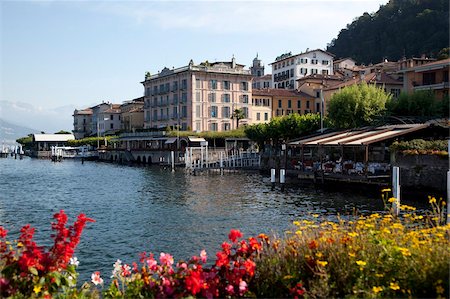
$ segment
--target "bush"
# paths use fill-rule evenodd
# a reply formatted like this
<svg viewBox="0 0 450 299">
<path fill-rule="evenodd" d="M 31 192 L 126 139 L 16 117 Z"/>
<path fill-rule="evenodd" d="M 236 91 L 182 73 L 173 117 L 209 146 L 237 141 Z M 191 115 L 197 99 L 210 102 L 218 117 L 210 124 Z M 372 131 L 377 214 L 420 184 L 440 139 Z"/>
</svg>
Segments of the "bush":
<svg viewBox="0 0 450 299">
<path fill-rule="evenodd" d="M 431 155 L 448 156 L 448 140 L 434 140 L 428 141 L 421 139 L 415 139 L 410 141 L 404 141 L 400 142 L 396 141 L 390 146 L 390 151 L 397 151 L 402 153 L 406 155 L 420 155 L 418 154 L 427 155 Z"/>
</svg>

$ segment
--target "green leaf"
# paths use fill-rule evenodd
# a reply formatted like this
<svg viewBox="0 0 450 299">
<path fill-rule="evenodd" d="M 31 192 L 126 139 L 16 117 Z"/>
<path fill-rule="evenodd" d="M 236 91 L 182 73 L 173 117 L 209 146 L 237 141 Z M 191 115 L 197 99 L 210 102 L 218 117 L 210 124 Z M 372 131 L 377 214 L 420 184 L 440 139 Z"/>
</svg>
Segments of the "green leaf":
<svg viewBox="0 0 450 299">
<path fill-rule="evenodd" d="M 30 268 L 28 269 L 30 273 L 36 276 L 38 276 L 38 272 L 36 268 L 32 267 L 28 267 Z"/>
</svg>

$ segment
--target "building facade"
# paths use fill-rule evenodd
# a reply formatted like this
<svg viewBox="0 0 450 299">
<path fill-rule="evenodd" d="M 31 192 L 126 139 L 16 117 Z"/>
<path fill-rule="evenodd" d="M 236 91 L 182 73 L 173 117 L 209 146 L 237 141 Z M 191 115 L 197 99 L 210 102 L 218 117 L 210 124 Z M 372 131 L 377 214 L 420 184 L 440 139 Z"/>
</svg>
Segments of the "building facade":
<svg viewBox="0 0 450 299">
<path fill-rule="evenodd" d="M 133 132 L 138 129 L 143 129 L 144 125 L 144 97 L 140 97 L 132 100 L 123 102 L 120 107 L 121 113 L 121 130 L 128 132 Z"/>
<path fill-rule="evenodd" d="M 290 52 L 279 56 L 275 59 L 275 62 L 271 63 L 272 67 L 272 84 L 274 88 L 285 89 L 297 89 L 298 85 L 297 80 L 305 76 L 312 74 L 318 74 L 333 75 L 333 59 L 334 55 L 323 50 L 317 49 L 318 50 L 307 51 L 303 53 L 292 55 Z"/>
<path fill-rule="evenodd" d="M 74 126 L 73 133 L 75 137 L 75 139 L 81 139 L 85 137 L 90 136 L 92 133 L 92 113 L 93 115 L 92 109 L 88 108 L 87 109 L 79 110 L 74 110 L 73 116 L 74 120 L 73 125 Z"/>
<path fill-rule="evenodd" d="M 267 123 L 271 121 L 272 117 L 272 108 L 273 96 L 268 90 L 270 89 L 252 89 L 252 95 L 251 124 Z"/>
<path fill-rule="evenodd" d="M 448 99 L 450 86 L 449 83 L 449 71 L 450 59 L 442 60 L 431 62 L 413 67 L 404 69 L 398 72 L 403 73 L 403 89 L 408 93 L 412 93 L 416 91 L 429 90 L 434 92 L 437 99 Z"/>
<path fill-rule="evenodd" d="M 244 69 L 244 65 L 236 64 L 234 56 L 230 62 L 217 62 L 211 63 L 205 62 L 195 66 L 192 60 L 187 66 L 174 69 L 165 68 L 157 74 L 153 75 L 147 74 L 145 81 L 141 82 L 145 88 L 144 105 L 144 127 L 158 129 L 170 127 L 196 131 L 225 131 L 235 129 L 235 122 L 231 118 L 234 110 L 242 109 L 246 117 L 239 124 L 249 124 L 251 114 L 251 98 L 252 88 L 251 81 L 252 77 L 250 71 Z"/>
</svg>

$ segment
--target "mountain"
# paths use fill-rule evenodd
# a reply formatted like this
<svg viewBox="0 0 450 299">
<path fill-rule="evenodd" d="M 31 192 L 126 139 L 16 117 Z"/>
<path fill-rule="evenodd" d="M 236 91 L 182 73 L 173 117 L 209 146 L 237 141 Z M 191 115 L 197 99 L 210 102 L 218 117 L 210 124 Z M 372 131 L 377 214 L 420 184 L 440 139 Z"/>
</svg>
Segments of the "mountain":
<svg viewBox="0 0 450 299">
<path fill-rule="evenodd" d="M 350 57 L 362 64 L 377 63 L 385 59 L 396 61 L 404 57 L 419 57 L 424 54 L 430 57 L 437 57 L 440 50 L 449 47 L 449 0 L 391 0 L 385 5 L 380 7 L 378 11 L 371 14 L 365 13 L 341 30 L 337 38 L 332 40 L 326 50 L 334 54 L 339 58 Z"/>
<path fill-rule="evenodd" d="M 15 144 L 16 139 L 26 136 L 29 134 L 38 133 L 40 133 L 40 131 L 25 127 L 13 124 L 4 120 L 0 119 L 0 143 L 3 144 L 7 145 L 11 145 Z"/>
</svg>

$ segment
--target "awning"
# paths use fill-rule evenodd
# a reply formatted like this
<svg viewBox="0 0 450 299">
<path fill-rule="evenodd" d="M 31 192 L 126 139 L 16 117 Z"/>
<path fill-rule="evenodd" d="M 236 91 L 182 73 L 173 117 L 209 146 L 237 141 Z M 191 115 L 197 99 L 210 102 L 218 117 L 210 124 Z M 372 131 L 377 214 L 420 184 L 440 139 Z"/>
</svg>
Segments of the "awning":
<svg viewBox="0 0 450 299">
<path fill-rule="evenodd" d="M 165 142 L 165 144 L 172 144 L 176 142 L 177 141 L 177 137 L 170 137 L 172 138 L 168 138 Z"/>
<path fill-rule="evenodd" d="M 189 141 L 192 142 L 205 142 L 206 140 L 204 138 L 194 137 L 188 137 Z"/>
</svg>

